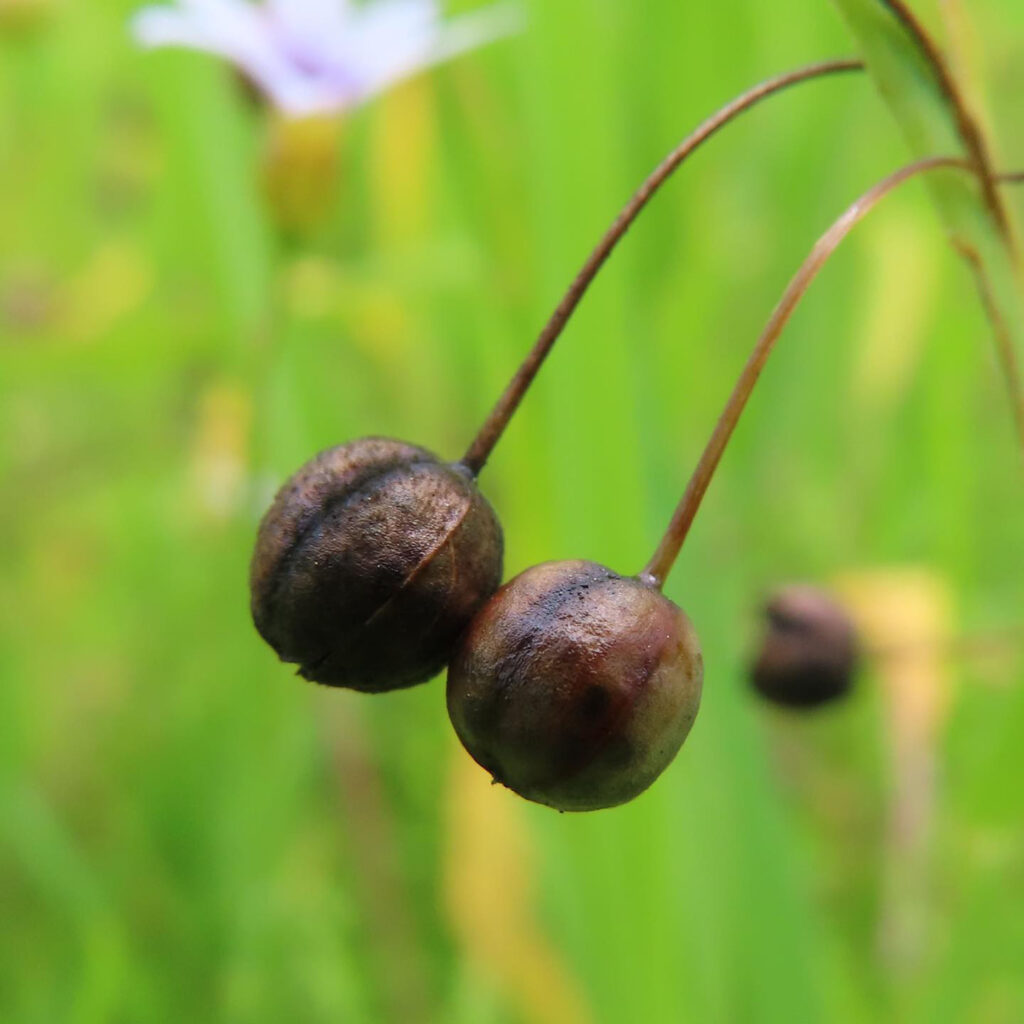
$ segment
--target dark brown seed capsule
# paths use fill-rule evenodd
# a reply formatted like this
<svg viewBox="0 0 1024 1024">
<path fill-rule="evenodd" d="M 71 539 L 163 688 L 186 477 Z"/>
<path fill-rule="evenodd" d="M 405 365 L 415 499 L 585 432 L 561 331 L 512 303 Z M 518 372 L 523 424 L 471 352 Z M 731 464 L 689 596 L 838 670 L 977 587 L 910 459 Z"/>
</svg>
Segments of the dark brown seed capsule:
<svg viewBox="0 0 1024 1024">
<path fill-rule="evenodd" d="M 791 707 L 812 708 L 840 698 L 851 688 L 858 658 L 858 647 L 856 631 L 845 610 L 828 594 L 816 588 L 803 585 L 791 585 L 777 591 L 765 605 L 766 630 L 750 670 L 752 684 L 761 695 L 772 702 Z"/>
<path fill-rule="evenodd" d="M 366 438 L 324 451 L 304 466 L 284 485 L 262 521 L 251 566 L 251 608 L 257 630 L 284 661 L 298 663 L 300 674 L 311 681 L 369 692 L 381 692 L 424 682 L 444 668 L 460 635 L 476 611 L 501 583 L 503 535 L 496 516 L 469 473 L 457 465 L 445 465 L 425 449 L 390 439 Z"/>
<path fill-rule="evenodd" d="M 704 668 L 697 638 L 685 613 L 653 587 L 588 561 L 551 562 L 531 568 L 503 587 L 481 610 L 461 641 L 449 669 L 447 693 L 449 715 L 459 737 L 472 757 L 500 783 L 528 799 L 567 811 L 595 810 L 627 802 L 646 789 L 671 762 L 690 730 L 699 706 Z"/>
</svg>

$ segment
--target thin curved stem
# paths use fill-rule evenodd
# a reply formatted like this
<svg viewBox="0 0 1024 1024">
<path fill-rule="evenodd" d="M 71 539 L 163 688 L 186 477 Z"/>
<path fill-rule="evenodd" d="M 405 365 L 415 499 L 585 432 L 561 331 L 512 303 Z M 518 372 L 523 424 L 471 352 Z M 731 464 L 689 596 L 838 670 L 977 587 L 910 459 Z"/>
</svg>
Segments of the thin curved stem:
<svg viewBox="0 0 1024 1024">
<path fill-rule="evenodd" d="M 481 428 L 461 461 L 475 475 L 479 474 L 562 331 L 599 271 L 639 214 L 658 190 L 687 157 L 729 122 L 767 97 L 802 82 L 829 75 L 863 69 L 863 62 L 855 59 L 837 59 L 809 65 L 764 81 L 742 94 L 704 122 L 660 163 L 626 205 L 588 258 Z"/>
<path fill-rule="evenodd" d="M 742 371 L 659 546 L 641 575 L 643 579 L 660 589 L 676 560 L 723 453 L 777 340 L 813 280 L 850 231 L 886 196 L 907 180 L 923 173 L 941 169 L 975 170 L 974 162 L 966 158 L 936 157 L 917 161 L 891 174 L 854 202 L 819 240 L 788 286 Z M 1010 182 L 1024 180 L 1024 175 L 999 175 L 999 180 Z"/>
</svg>

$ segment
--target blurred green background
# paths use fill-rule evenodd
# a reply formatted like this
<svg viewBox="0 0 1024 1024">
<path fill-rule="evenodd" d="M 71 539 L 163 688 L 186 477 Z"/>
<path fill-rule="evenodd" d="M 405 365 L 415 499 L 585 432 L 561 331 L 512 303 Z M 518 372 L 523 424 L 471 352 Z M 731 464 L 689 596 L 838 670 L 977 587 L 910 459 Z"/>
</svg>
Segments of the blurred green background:
<svg viewBox="0 0 1024 1024">
<path fill-rule="evenodd" d="M 0 1017 L 3 1022 L 291 1021 L 615 1024 L 624 1021 L 1024 1021 L 1024 673 L 1020 637 L 1024 560 L 1020 465 L 993 348 L 968 275 L 948 247 L 921 184 L 909 185 L 863 226 L 814 286 L 765 375 L 667 589 L 693 618 L 706 650 L 705 705 L 691 737 L 667 775 L 632 805 L 587 816 L 559 815 L 493 787 L 456 744 L 444 713 L 443 681 L 378 699 L 301 684 L 258 639 L 247 616 L 247 562 L 259 513 L 276 484 L 320 447 L 370 433 L 392 434 L 457 457 L 592 244 L 647 170 L 699 119 L 760 77 L 853 48 L 827 1 L 531 0 L 526 32 L 400 87 L 335 124 L 285 129 L 254 104 L 223 65 L 198 55 L 134 49 L 122 0 L 0 1 Z M 507 575 L 545 558 L 588 557 L 634 573 L 650 554 L 751 343 L 810 244 L 850 200 L 908 156 L 869 81 L 847 75 L 775 99 L 701 151 L 642 218 L 581 309 L 481 479 L 507 528 Z M 836 577 L 899 634 L 922 618 L 931 649 L 874 663 L 851 702 L 815 717 L 773 714 L 747 693 L 742 670 L 760 597 L 774 581 Z M 1024 167 L 1024 7 L 1016 0 L 916 5 L 985 95 L 1001 164 Z"/>
</svg>

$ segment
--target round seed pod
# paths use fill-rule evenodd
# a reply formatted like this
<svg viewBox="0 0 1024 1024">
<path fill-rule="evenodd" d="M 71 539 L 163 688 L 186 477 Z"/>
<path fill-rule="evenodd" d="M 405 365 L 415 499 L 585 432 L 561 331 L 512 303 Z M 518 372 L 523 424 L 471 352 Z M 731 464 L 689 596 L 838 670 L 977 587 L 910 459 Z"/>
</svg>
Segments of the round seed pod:
<svg viewBox="0 0 1024 1024">
<path fill-rule="evenodd" d="M 793 708 L 813 708 L 839 699 L 850 691 L 858 660 L 858 643 L 855 628 L 846 612 L 830 595 L 819 589 L 804 585 L 789 585 L 773 594 L 764 607 L 765 631 L 750 668 L 750 678 L 754 689 L 771 702 Z"/>
<path fill-rule="evenodd" d="M 647 788 L 672 761 L 689 732 L 698 710 L 704 669 L 697 637 L 685 613 L 653 587 L 588 561 L 550 562 L 531 568 L 501 588 L 479 612 L 460 642 L 448 672 L 447 699 L 450 718 L 468 753 L 500 783 L 528 799 L 565 811 L 584 811 L 614 806 L 630 800 Z"/>
<path fill-rule="evenodd" d="M 446 465 L 425 449 L 390 439 L 366 438 L 329 449 L 308 462 L 282 487 L 260 525 L 250 576 L 252 617 L 258 631 L 284 661 L 299 664 L 299 675 L 321 684 L 381 693 L 427 681 L 444 667 L 461 632 L 501 581 L 503 544 L 499 521 L 469 472 L 458 465 Z"/>
</svg>

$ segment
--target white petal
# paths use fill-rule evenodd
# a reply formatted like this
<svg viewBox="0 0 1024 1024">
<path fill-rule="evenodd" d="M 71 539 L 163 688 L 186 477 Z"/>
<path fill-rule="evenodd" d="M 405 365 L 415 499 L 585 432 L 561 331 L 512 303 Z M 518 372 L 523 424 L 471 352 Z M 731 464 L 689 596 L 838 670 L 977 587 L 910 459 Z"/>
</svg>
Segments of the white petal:
<svg viewBox="0 0 1024 1024">
<path fill-rule="evenodd" d="M 149 7 L 138 12 L 132 20 L 131 29 L 138 41 L 145 46 L 178 45 L 221 53 L 225 39 L 251 31 L 254 10 L 246 3 L 237 2 L 232 4 L 216 4 L 206 8 L 189 2 L 183 7 Z"/>
<path fill-rule="evenodd" d="M 345 31 L 325 34 L 320 42 L 320 50 L 326 63 L 336 69 L 354 70 L 357 77 L 372 73 L 398 49 L 406 48 L 412 43 L 419 46 L 426 33 L 431 33 L 439 17 L 435 0 L 378 0 L 358 7 L 353 7 Z"/>
<path fill-rule="evenodd" d="M 504 37 L 521 31 L 525 23 L 524 14 L 515 3 L 500 3 L 486 9 L 465 14 L 443 25 L 433 50 L 430 63 L 435 64 Z"/>
<path fill-rule="evenodd" d="M 328 40 L 341 37 L 347 32 L 352 12 L 350 0 L 266 0 L 266 11 L 273 22 L 290 39 L 305 45 L 321 45 Z"/>
<path fill-rule="evenodd" d="M 235 63 L 279 108 L 297 115 L 340 109 L 367 98 L 413 73 L 516 30 L 522 24 L 518 9 L 508 2 L 443 23 L 437 0 L 375 0 L 357 6 L 348 0 L 266 0 L 262 6 L 243 0 L 180 0 L 178 7 L 146 8 L 133 20 L 133 31 L 141 43 L 148 46 L 177 45 L 217 54 Z"/>
<path fill-rule="evenodd" d="M 133 35 L 145 46 L 180 46 L 221 56 L 235 65 L 277 106 L 287 113 L 301 115 L 340 108 L 351 101 L 351 89 L 340 89 L 332 82 L 323 83 L 292 60 L 265 11 L 243 0 L 184 0 L 180 8 L 149 8 L 140 12 L 132 22 Z"/>
<path fill-rule="evenodd" d="M 323 106 L 328 103 L 328 97 L 335 97 L 332 105 L 348 105 L 360 92 L 355 76 L 356 70 L 348 58 L 350 41 L 352 37 L 352 7 L 348 0 L 267 0 L 266 13 L 274 35 L 282 52 L 295 68 L 324 91 Z"/>
<path fill-rule="evenodd" d="M 515 4 L 505 3 L 459 17 L 443 25 L 436 19 L 436 4 L 429 0 L 387 0 L 360 34 L 360 47 L 356 59 L 361 68 L 359 76 L 365 83 L 364 98 L 420 71 L 443 62 L 459 54 L 516 31 L 522 26 L 521 12 Z"/>
<path fill-rule="evenodd" d="M 441 23 L 441 13 L 437 0 L 376 0 L 353 10 L 353 31 L 359 33 L 365 41 L 381 42 L 394 37 L 424 30 Z"/>
</svg>

